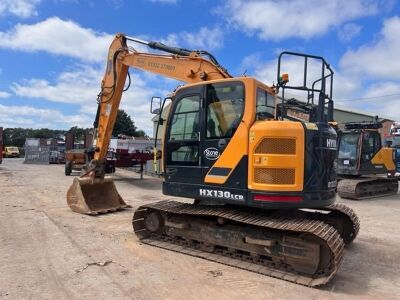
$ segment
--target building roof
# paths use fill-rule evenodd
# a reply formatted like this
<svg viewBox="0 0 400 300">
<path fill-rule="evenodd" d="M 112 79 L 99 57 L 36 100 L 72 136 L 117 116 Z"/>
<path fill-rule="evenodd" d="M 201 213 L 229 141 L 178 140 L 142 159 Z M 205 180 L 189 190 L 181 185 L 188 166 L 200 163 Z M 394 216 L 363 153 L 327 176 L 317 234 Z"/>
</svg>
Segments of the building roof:
<svg viewBox="0 0 400 300">
<path fill-rule="evenodd" d="M 374 117 L 376 116 L 376 114 L 372 114 L 369 112 L 368 112 L 361 110 L 350 108 L 342 105 L 334 104 L 334 109 L 337 110 L 345 112 L 347 112 L 360 115 Z M 392 121 L 394 122 L 395 120 L 383 115 L 378 115 L 379 119 L 383 120 Z"/>
<path fill-rule="evenodd" d="M 361 110 L 348 107 L 343 105 L 337 104 L 334 101 L 334 110 L 345 112 L 346 112 L 363 116 L 373 117 L 372 118 L 376 116 L 376 114 L 369 112 Z M 302 102 L 306 102 L 303 100 L 295 98 L 297 97 L 299 96 L 286 92 L 285 93 L 285 99 L 287 99 L 294 98 L 299 101 Z M 393 122 L 396 121 L 387 116 L 383 115 L 378 115 L 379 119 Z M 276 96 L 280 99 L 281 99 L 280 95 Z"/>
</svg>

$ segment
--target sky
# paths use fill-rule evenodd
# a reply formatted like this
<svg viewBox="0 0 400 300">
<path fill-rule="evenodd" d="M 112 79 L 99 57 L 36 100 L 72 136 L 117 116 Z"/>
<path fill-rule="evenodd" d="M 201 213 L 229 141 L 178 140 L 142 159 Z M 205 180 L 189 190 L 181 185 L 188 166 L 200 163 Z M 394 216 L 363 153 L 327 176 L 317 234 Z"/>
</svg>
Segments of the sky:
<svg viewBox="0 0 400 300">
<path fill-rule="evenodd" d="M 73 126 L 92 127 L 97 106 L 96 99 L 104 73 L 108 48 L 115 34 L 119 32 L 146 40 L 159 41 L 169 45 L 211 52 L 226 69 L 235 76 L 253 76 L 271 86 L 277 75 L 277 57 L 282 50 L 306 53 L 322 56 L 328 61 L 335 72 L 333 98 L 336 104 L 400 121 L 400 4 L 395 0 L 332 0 L 328 1 L 310 0 L 234 0 L 228 1 L 204 0 L 0 0 L 0 126 L 11 127 L 67 129 Z M 177 86 L 183 83 L 135 70 L 130 70 L 132 81 L 130 89 L 124 93 L 120 107 L 130 114 L 136 126 L 152 135 L 150 104 L 152 95 L 164 97 Z M 290 78 L 295 78 L 301 69 L 301 64 L 294 62 L 286 67 Z M 145 50 L 142 45 L 128 44 L 139 51 Z"/>
</svg>

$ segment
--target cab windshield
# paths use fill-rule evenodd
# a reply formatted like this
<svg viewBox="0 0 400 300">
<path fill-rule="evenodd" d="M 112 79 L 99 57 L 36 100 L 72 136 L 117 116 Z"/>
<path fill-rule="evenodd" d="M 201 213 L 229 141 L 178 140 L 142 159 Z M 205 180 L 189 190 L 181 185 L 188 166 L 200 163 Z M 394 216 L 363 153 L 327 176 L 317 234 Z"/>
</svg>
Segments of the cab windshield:
<svg viewBox="0 0 400 300">
<path fill-rule="evenodd" d="M 340 139 L 338 158 L 341 159 L 346 159 L 355 160 L 357 159 L 357 155 L 358 143 L 360 136 L 360 134 L 356 134 L 352 133 L 350 134 L 343 134 Z"/>
<path fill-rule="evenodd" d="M 207 85 L 207 132 L 206 137 L 211 139 L 218 138 L 231 138 L 241 121 L 244 107 L 244 85 L 240 82 L 229 82 L 227 83 L 216 83 Z"/>
</svg>

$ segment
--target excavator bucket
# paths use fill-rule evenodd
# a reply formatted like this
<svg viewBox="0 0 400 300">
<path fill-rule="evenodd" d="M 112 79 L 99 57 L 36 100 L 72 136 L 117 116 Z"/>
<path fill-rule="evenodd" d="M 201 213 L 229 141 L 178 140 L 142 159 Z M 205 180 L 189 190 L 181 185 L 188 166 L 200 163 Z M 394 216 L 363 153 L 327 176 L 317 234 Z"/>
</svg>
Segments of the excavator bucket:
<svg viewBox="0 0 400 300">
<path fill-rule="evenodd" d="M 67 193 L 67 202 L 72 211 L 83 214 L 95 215 L 99 213 L 104 213 L 114 211 L 131 207 L 132 206 L 126 204 L 119 194 L 111 177 L 107 177 L 102 179 L 95 178 L 94 180 L 91 178 L 75 178 Z"/>
</svg>

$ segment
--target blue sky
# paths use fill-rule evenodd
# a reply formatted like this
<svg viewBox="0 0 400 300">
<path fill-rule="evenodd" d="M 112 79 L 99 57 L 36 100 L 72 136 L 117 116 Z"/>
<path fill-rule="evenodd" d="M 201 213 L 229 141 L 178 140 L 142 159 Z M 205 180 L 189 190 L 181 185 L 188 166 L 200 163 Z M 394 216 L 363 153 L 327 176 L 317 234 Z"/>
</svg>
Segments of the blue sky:
<svg viewBox="0 0 400 300">
<path fill-rule="evenodd" d="M 119 32 L 149 40 L 161 41 L 167 44 L 193 49 L 203 49 L 212 52 L 231 74 L 253 76 L 270 85 L 276 77 L 276 59 L 280 51 L 288 50 L 324 56 L 335 70 L 334 97 L 337 104 L 400 120 L 400 6 L 396 0 L 333 0 L 329 1 L 307 0 L 256 1 L 252 0 L 213 1 L 157 0 L 0 0 L 0 126 L 7 127 L 53 128 L 67 129 L 74 125 L 90 127 L 93 122 L 96 105 L 96 98 L 104 71 L 107 49 L 115 33 Z M 151 134 L 152 128 L 149 111 L 150 97 L 164 95 L 181 83 L 131 69 L 132 87 L 124 95 L 121 105 L 132 117 L 138 127 Z M 299 70 L 299 64 L 294 63 L 287 69 L 292 79 Z"/>
</svg>

